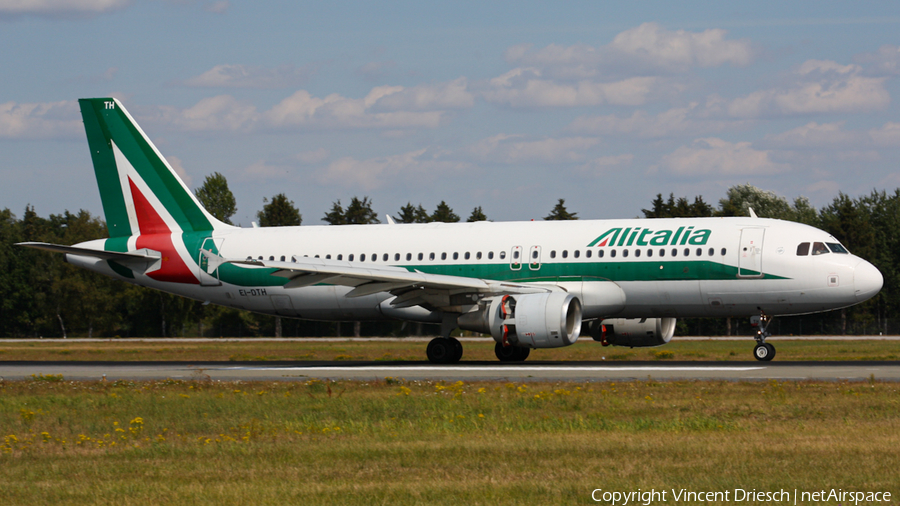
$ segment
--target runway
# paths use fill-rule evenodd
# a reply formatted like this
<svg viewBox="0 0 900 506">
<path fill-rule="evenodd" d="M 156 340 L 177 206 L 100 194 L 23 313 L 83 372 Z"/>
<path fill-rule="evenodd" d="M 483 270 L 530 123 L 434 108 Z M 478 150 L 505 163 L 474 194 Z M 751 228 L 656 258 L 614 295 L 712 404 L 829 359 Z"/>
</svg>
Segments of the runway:
<svg viewBox="0 0 900 506">
<path fill-rule="evenodd" d="M 390 377 L 412 380 L 481 381 L 592 381 L 641 379 L 668 380 L 730 380 L 734 381 L 785 380 L 865 380 L 873 377 L 879 380 L 900 381 L 900 361 L 870 362 L 681 362 L 532 362 L 517 363 L 481 362 L 463 362 L 453 365 L 434 365 L 427 362 L 384 361 L 352 362 L 293 361 L 288 362 L 0 362 L 0 378 L 7 380 L 29 380 L 34 375 L 61 375 L 67 380 L 158 380 L 162 379 L 240 381 L 279 381 L 316 379 L 378 380 Z"/>
</svg>

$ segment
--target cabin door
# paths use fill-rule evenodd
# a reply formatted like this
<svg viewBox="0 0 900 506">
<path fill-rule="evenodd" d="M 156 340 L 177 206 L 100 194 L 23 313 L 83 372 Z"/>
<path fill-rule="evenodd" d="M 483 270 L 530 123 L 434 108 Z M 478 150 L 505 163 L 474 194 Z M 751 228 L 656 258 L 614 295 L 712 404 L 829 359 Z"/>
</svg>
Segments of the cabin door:
<svg viewBox="0 0 900 506">
<path fill-rule="evenodd" d="M 738 273 L 738 277 L 762 277 L 762 254 L 765 228 L 743 228 L 741 234 L 741 238 L 739 250 Z"/>
</svg>

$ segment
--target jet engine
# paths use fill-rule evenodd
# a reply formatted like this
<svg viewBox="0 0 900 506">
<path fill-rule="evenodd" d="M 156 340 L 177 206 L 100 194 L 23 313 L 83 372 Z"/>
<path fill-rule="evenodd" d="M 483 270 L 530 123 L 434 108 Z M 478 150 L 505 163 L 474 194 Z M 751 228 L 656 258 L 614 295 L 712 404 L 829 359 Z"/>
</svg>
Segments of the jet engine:
<svg viewBox="0 0 900 506">
<path fill-rule="evenodd" d="M 669 343 L 673 336 L 676 324 L 676 318 L 647 318 L 645 319 L 617 319 L 593 320 L 588 325 L 588 330 L 593 339 L 606 345 L 612 345 L 634 347 L 648 347 L 659 346 Z"/>
<path fill-rule="evenodd" d="M 550 293 L 514 294 L 486 298 L 479 302 L 478 308 L 459 317 L 457 323 L 461 329 L 489 334 L 500 344 L 531 348 L 550 348 L 567 346 L 575 343 L 580 335 L 582 322 L 582 308 L 580 300 L 572 294 L 561 292 Z"/>
</svg>

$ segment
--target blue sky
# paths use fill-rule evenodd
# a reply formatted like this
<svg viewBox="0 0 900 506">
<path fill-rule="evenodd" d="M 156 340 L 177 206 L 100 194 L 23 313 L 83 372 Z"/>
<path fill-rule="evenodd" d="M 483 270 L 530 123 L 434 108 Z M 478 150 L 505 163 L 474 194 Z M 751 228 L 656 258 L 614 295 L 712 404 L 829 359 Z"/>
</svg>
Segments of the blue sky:
<svg viewBox="0 0 900 506">
<path fill-rule="evenodd" d="M 896 102 L 900 69 L 900 4 L 884 2 L 626 2 L 333 2 L 317 4 L 294 2 L 71 0 L 0 0 L 0 205 L 20 215 L 29 202 L 41 215 L 85 208 L 98 215 L 102 212 L 76 102 L 79 97 L 117 96 L 193 189 L 215 170 L 226 175 L 240 208 L 232 221 L 248 225 L 267 197 L 283 191 L 299 208 L 306 224 L 318 224 L 334 200 L 369 195 L 379 215 L 394 214 L 408 201 L 431 210 L 443 199 L 464 218 L 478 205 L 493 220 L 524 220 L 546 216 L 559 197 L 582 218 L 638 217 L 657 193 L 719 200 L 730 186 L 747 182 L 791 199 L 803 195 L 819 208 L 841 191 L 853 196 L 900 187 L 900 116 Z"/>
</svg>

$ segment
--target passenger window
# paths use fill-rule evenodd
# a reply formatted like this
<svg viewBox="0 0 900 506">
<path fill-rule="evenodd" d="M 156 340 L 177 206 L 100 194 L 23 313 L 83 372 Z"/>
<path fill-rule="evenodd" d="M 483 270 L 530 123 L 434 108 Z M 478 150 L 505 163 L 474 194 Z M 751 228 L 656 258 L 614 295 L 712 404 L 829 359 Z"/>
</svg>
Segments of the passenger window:
<svg viewBox="0 0 900 506">
<path fill-rule="evenodd" d="M 796 251 L 797 256 L 807 256 L 809 253 L 810 242 L 804 242 L 804 243 L 800 243 L 797 248 L 797 253 Z"/>
<path fill-rule="evenodd" d="M 586 250 L 586 256 L 587 258 L 591 258 L 592 256 L 592 250 L 588 249 L 590 250 Z"/>
<path fill-rule="evenodd" d="M 574 258 L 579 258 L 580 256 L 580 250 L 576 250 L 573 252 Z"/>
<path fill-rule="evenodd" d="M 624 251 L 623 249 L 623 257 L 627 258 L 629 255 L 629 250 L 625 249 Z"/>
<path fill-rule="evenodd" d="M 538 257 L 538 252 L 539 251 L 536 250 L 532 251 L 532 257 L 533 259 L 537 259 Z"/>
<path fill-rule="evenodd" d="M 550 254 L 550 258 L 552 259 L 556 258 L 556 252 L 555 250 L 551 250 Z"/>
<path fill-rule="evenodd" d="M 710 256 L 714 256 L 714 248 L 709 248 L 708 251 L 708 255 Z"/>
<path fill-rule="evenodd" d="M 419 252 L 417 257 L 419 261 L 422 261 L 424 257 L 423 253 Z"/>
<path fill-rule="evenodd" d="M 598 258 L 603 258 L 605 253 L 604 250 L 599 250 L 598 253 Z"/>
<path fill-rule="evenodd" d="M 433 261 L 435 258 L 436 257 L 434 252 L 431 252 L 429 255 L 429 260 Z"/>
<path fill-rule="evenodd" d="M 476 259 L 478 260 L 482 259 L 482 251 L 481 253 L 480 251 L 476 253 Z"/>
<path fill-rule="evenodd" d="M 395 253 L 394 257 L 394 261 L 400 261 L 400 255 L 399 253 Z"/>
<path fill-rule="evenodd" d="M 702 257 L 702 248 L 697 248 L 696 251 L 696 256 L 700 257 L 701 255 Z"/>
<path fill-rule="evenodd" d="M 263 256 L 258 256 L 258 260 L 263 260 Z"/>
<path fill-rule="evenodd" d="M 387 262 L 389 259 L 389 254 L 385 253 L 384 255 L 383 253 L 383 261 Z"/>
<path fill-rule="evenodd" d="M 283 262 L 286 260 L 284 255 L 283 254 L 280 258 L 280 261 Z"/>
<path fill-rule="evenodd" d="M 611 251 L 611 258 L 615 258 L 616 256 L 616 250 L 614 249 L 612 250 Z"/>
<path fill-rule="evenodd" d="M 662 249 L 662 247 L 659 251 L 659 255 L 660 257 L 664 257 L 665 255 L 665 249 Z"/>
<path fill-rule="evenodd" d="M 671 252 L 671 256 L 676 257 L 677 257 L 678 251 L 676 248 L 673 248 Z"/>
<path fill-rule="evenodd" d="M 454 252 L 453 255 L 453 260 L 458 260 L 459 256 L 458 252 Z M 518 258 L 518 252 L 516 252 L 516 258 Z"/>
<path fill-rule="evenodd" d="M 519 250 L 514 250 L 513 255 L 513 259 L 518 260 L 519 258 L 520 253 Z"/>
<path fill-rule="evenodd" d="M 506 258 L 506 253 L 505 251 L 501 251 L 499 254 L 499 258 L 502 260 Z"/>
<path fill-rule="evenodd" d="M 360 257 L 360 261 L 363 262 L 366 260 L 366 254 L 361 254 Z"/>
<path fill-rule="evenodd" d="M 494 255 L 493 251 L 489 251 L 491 252 L 488 252 L 488 259 L 493 259 Z"/>
<path fill-rule="evenodd" d="M 274 256 L 269 256 L 269 261 L 274 261 Z"/>
<path fill-rule="evenodd" d="M 826 254 L 830 252 L 824 243 L 818 242 L 813 243 L 812 255 L 814 256 L 824 254 Z"/>
<path fill-rule="evenodd" d="M 327 254 L 325 258 L 330 260 L 332 258 L 330 254 Z"/>
<path fill-rule="evenodd" d="M 842 254 L 849 254 L 849 251 L 844 248 L 841 244 L 837 243 L 826 243 L 827 245 L 833 253 Z"/>
<path fill-rule="evenodd" d="M 447 254 L 446 252 L 442 252 L 441 256 L 441 260 L 446 260 L 447 258 Z"/>
<path fill-rule="evenodd" d="M 721 251 L 721 255 L 724 256 L 726 255 L 727 251 L 727 249 L 726 248 L 722 248 Z"/>
<path fill-rule="evenodd" d="M 468 252 L 466 252 L 464 256 L 465 259 L 468 260 L 470 259 L 470 253 Z"/>
<path fill-rule="evenodd" d="M 648 249 L 647 254 L 648 257 L 652 257 L 653 255 L 653 251 L 652 249 Z"/>
<path fill-rule="evenodd" d="M 641 255 L 641 249 L 640 251 L 639 249 L 635 251 L 635 255 L 636 257 L 640 257 Z"/>
<path fill-rule="evenodd" d="M 411 253 L 407 253 L 406 255 L 406 259 L 407 261 L 411 261 L 412 257 L 412 255 Z"/>
<path fill-rule="evenodd" d="M 338 254 L 337 256 L 337 260 L 342 260 L 343 257 L 342 254 Z"/>
<path fill-rule="evenodd" d="M 562 258 L 567 258 L 568 256 L 568 252 L 567 250 L 563 250 L 562 253 Z"/>
<path fill-rule="evenodd" d="M 349 254 L 348 258 L 349 259 L 347 260 L 352 262 L 354 259 L 354 254 Z"/>
<path fill-rule="evenodd" d="M 684 256 L 689 256 L 690 252 L 689 248 L 684 248 Z"/>
</svg>

